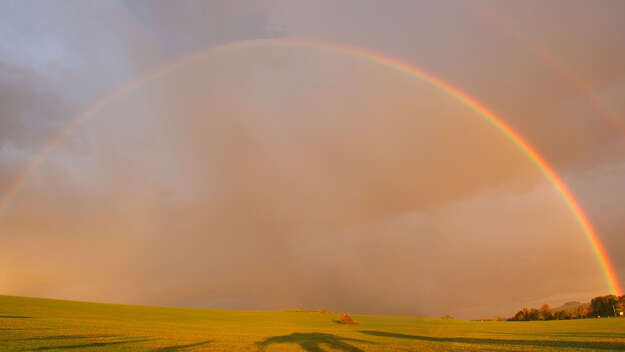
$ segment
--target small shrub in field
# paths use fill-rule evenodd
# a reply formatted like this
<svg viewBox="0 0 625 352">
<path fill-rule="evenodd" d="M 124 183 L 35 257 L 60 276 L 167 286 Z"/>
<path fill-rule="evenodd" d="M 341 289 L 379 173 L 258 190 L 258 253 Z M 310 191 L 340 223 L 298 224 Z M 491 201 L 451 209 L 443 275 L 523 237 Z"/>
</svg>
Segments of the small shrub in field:
<svg viewBox="0 0 625 352">
<path fill-rule="evenodd" d="M 339 315 L 338 321 L 337 319 L 336 321 L 337 323 L 346 324 L 357 324 L 348 313 L 341 312 Z"/>
<path fill-rule="evenodd" d="M 454 319 L 453 316 L 452 316 L 448 314 L 445 315 L 440 318 L 443 319 Z"/>
</svg>

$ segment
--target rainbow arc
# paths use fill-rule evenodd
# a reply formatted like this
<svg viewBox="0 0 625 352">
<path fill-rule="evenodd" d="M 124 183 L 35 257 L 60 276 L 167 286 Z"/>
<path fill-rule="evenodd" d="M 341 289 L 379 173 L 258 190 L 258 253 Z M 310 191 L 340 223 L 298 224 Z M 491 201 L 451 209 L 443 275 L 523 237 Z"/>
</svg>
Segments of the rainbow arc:
<svg viewBox="0 0 625 352">
<path fill-rule="evenodd" d="M 613 293 L 619 295 L 623 294 L 617 275 L 606 250 L 588 218 L 570 190 L 541 155 L 525 140 L 499 117 L 482 104 L 459 89 L 435 76 L 414 66 L 394 58 L 360 48 L 342 44 L 305 39 L 277 38 L 237 42 L 210 49 L 186 56 L 162 67 L 136 78 L 102 98 L 74 119 L 49 141 L 44 148 L 35 155 L 30 162 L 18 175 L 15 180 L 0 199 L 0 217 L 8 206 L 11 200 L 17 193 L 28 177 L 42 160 L 63 140 L 78 126 L 120 96 L 139 87 L 144 84 L 174 70 L 195 58 L 220 49 L 252 46 L 291 46 L 323 48 L 347 55 L 354 56 L 404 73 L 421 80 L 439 89 L 477 113 L 506 136 L 532 161 L 550 182 L 575 216 L 590 244 L 604 273 L 608 285 Z"/>
</svg>

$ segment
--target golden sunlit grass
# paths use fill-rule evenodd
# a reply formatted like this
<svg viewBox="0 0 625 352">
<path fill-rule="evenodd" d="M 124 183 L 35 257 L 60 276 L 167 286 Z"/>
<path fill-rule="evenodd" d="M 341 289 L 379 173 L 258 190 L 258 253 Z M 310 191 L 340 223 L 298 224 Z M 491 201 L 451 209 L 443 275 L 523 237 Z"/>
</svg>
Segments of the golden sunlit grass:
<svg viewBox="0 0 625 352">
<path fill-rule="evenodd" d="M 625 350 L 625 319 L 592 319 L 533 322 L 480 322 L 421 318 L 405 316 L 353 315 L 359 325 L 347 325 L 334 323 L 338 316 L 313 312 L 276 312 L 212 310 L 101 304 L 4 296 L 0 296 L 0 351 L 235 351 L 304 351 L 309 352 L 332 351 L 498 351 Z"/>
</svg>

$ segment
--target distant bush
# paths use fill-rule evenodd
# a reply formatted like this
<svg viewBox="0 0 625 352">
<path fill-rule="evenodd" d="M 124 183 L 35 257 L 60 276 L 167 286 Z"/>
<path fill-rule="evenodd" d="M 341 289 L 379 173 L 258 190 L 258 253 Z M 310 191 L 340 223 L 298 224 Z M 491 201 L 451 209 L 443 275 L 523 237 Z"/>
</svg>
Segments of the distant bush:
<svg viewBox="0 0 625 352">
<path fill-rule="evenodd" d="M 441 319 L 454 319 L 454 317 L 448 314 L 447 314 L 443 316 L 442 315 Z"/>
<path fill-rule="evenodd" d="M 551 308 L 545 304 L 540 309 L 532 308 L 531 309 L 525 308 L 516 313 L 513 317 L 508 319 L 510 321 L 521 321 L 544 320 L 553 320 L 553 314 Z"/>
<path fill-rule="evenodd" d="M 358 324 L 352 318 L 350 314 L 342 312 L 338 314 L 340 315 L 339 316 L 338 320 L 336 320 L 337 323 L 344 324 Z"/>
<path fill-rule="evenodd" d="M 544 304 L 538 311 L 538 320 L 552 320 L 553 318 L 553 313 L 551 308 L 546 304 Z"/>
</svg>

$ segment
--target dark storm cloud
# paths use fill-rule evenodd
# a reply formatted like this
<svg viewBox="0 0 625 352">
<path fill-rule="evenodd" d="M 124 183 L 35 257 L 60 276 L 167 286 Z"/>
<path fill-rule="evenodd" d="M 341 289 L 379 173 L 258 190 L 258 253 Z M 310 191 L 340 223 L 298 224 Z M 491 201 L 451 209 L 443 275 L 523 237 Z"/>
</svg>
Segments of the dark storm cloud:
<svg viewBox="0 0 625 352">
<path fill-rule="evenodd" d="M 57 93 L 55 89 L 45 78 L 33 71 L 4 63 L 0 63 L 0 126 L 0 189 L 5 190 L 4 185 L 10 184 L 16 176 L 16 171 L 26 166 L 29 159 L 42 147 L 52 134 L 61 129 L 71 111 L 64 100 Z"/>
<path fill-rule="evenodd" d="M 4 78 L 0 82 L 0 117 L 0 138 L 3 142 L 18 145 L 22 143 L 28 143 L 34 139 L 46 137 L 53 131 L 60 129 L 62 121 L 54 121 L 60 117 L 64 117 L 68 114 L 68 110 L 63 101 L 57 94 L 54 89 L 45 78 L 35 72 L 5 63 L 0 66 L 0 75 Z"/>
<path fill-rule="evenodd" d="M 158 40 L 160 47 L 172 54 L 179 55 L 184 52 L 201 50 L 221 44 L 238 41 L 261 38 L 271 34 L 271 26 L 267 23 L 263 10 L 262 3 L 249 1 L 217 2 L 209 2 L 198 0 L 189 0 L 173 2 L 165 0 L 154 1 L 146 0 L 137 1 L 127 0 L 124 3 L 131 13 L 135 15 L 139 21 L 149 28 Z"/>
<path fill-rule="evenodd" d="M 31 158 L 76 116 L 104 96 L 140 74 L 151 70 L 189 52 L 226 42 L 265 36 L 265 25 L 259 6 L 234 5 L 225 3 L 218 6 L 193 1 L 157 4 L 152 2 L 87 2 L 70 0 L 51 3 L 9 1 L 3 3 L 0 13 L 0 147 L 4 155 L 0 169 L 0 189 L 4 192 L 6 187 Z"/>
</svg>

